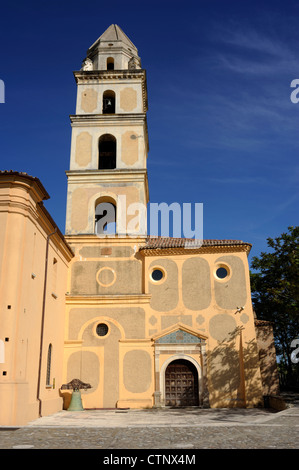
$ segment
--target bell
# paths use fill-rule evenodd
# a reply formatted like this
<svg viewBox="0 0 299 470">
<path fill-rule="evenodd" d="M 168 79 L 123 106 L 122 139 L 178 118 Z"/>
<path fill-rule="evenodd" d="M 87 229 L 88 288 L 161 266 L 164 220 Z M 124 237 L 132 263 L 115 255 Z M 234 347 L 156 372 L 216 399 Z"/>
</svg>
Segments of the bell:
<svg viewBox="0 0 299 470">
<path fill-rule="evenodd" d="M 69 407 L 68 406 L 68 411 L 84 411 L 83 404 L 82 406 L 81 394 L 80 390 L 73 390 L 72 395 L 71 401 Z"/>
</svg>

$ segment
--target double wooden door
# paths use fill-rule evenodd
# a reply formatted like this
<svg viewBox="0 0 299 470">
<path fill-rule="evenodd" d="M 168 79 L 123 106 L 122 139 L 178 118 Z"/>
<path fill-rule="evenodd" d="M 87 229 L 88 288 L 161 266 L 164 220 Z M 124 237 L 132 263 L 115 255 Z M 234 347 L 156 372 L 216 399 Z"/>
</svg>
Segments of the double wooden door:
<svg viewBox="0 0 299 470">
<path fill-rule="evenodd" d="M 199 406 L 198 383 L 198 375 L 195 366 L 190 362 L 186 360 L 176 360 L 171 363 L 168 366 L 165 373 L 165 402 L 166 406 L 173 406 L 177 407 L 184 406 Z"/>
</svg>

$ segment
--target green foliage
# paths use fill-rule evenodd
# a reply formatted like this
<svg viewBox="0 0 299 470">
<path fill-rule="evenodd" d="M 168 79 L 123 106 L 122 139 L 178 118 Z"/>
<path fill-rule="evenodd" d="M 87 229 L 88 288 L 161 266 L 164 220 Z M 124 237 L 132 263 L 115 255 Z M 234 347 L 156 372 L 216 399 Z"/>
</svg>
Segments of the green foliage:
<svg viewBox="0 0 299 470">
<path fill-rule="evenodd" d="M 289 382 L 296 383 L 298 380 L 298 366 L 291 362 L 291 356 L 292 351 L 291 344 L 292 340 L 299 337 L 299 226 L 295 227 L 288 227 L 288 232 L 274 239 L 268 238 L 267 243 L 271 251 L 267 253 L 263 251 L 260 256 L 252 258 L 251 268 L 257 272 L 251 272 L 251 284 L 253 305 L 258 319 L 267 320 L 273 323 L 273 328 L 277 353 L 281 358 L 280 368 L 284 369 Z"/>
</svg>

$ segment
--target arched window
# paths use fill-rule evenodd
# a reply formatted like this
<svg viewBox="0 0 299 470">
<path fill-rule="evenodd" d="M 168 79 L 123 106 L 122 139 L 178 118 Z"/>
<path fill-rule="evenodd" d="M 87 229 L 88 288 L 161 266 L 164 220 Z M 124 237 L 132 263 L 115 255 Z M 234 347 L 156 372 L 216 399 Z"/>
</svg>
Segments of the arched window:
<svg viewBox="0 0 299 470">
<path fill-rule="evenodd" d="M 103 114 L 114 114 L 115 112 L 115 92 L 111 90 L 106 90 L 103 95 L 103 108 L 102 110 Z"/>
<path fill-rule="evenodd" d="M 98 235 L 111 235 L 116 234 L 116 206 L 114 202 L 109 198 L 102 198 L 97 203 L 95 209 L 95 233 Z"/>
<path fill-rule="evenodd" d="M 49 386 L 51 385 L 50 380 L 51 382 L 51 368 L 52 350 L 52 344 L 49 344 L 48 350 L 47 361 L 46 381 L 46 385 Z"/>
<path fill-rule="evenodd" d="M 99 142 L 99 169 L 116 169 L 116 141 L 115 137 L 110 134 L 105 134 L 100 137 Z"/>
<path fill-rule="evenodd" d="M 110 57 L 108 58 L 107 59 L 107 70 L 114 70 L 114 58 Z"/>
</svg>

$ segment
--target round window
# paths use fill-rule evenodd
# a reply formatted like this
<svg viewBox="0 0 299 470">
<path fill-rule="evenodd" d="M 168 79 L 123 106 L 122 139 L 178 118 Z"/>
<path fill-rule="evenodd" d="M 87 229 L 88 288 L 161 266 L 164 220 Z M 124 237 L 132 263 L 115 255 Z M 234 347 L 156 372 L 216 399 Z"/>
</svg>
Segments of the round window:
<svg viewBox="0 0 299 470">
<path fill-rule="evenodd" d="M 151 274 L 151 276 L 152 280 L 157 282 L 158 281 L 162 280 L 164 276 L 164 274 L 162 270 L 160 269 L 154 269 Z"/>
<path fill-rule="evenodd" d="M 97 325 L 96 330 L 97 335 L 102 337 L 107 335 L 108 331 L 108 327 L 107 324 L 103 323 L 101 323 Z"/>
<path fill-rule="evenodd" d="M 221 279 L 225 279 L 229 274 L 229 272 L 227 268 L 222 266 L 220 267 L 218 267 L 217 271 L 216 269 L 216 274 L 217 278 Z"/>
</svg>

